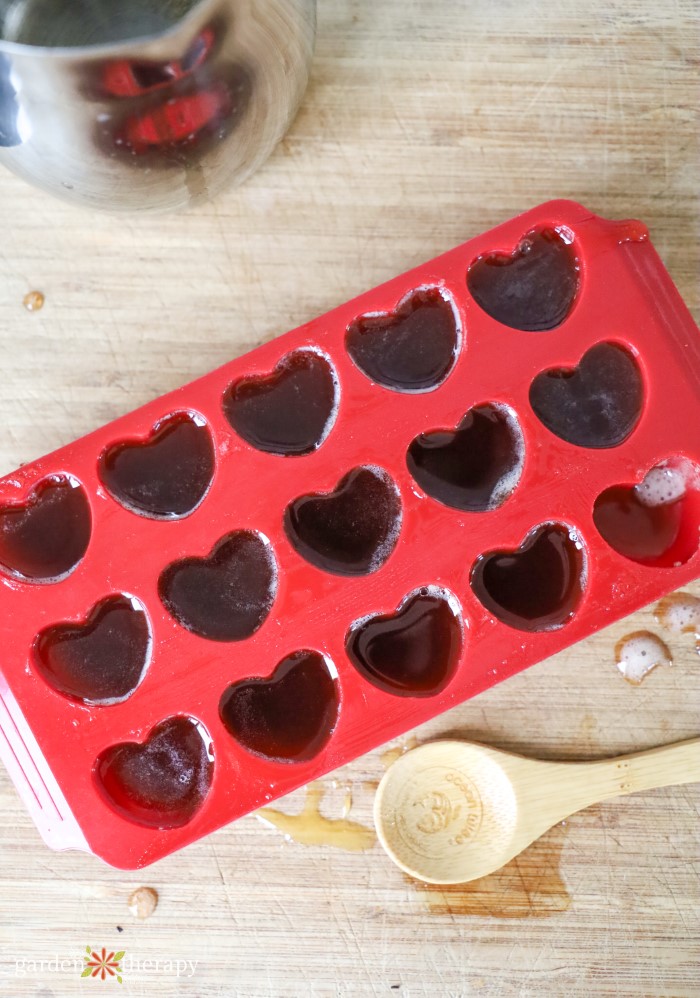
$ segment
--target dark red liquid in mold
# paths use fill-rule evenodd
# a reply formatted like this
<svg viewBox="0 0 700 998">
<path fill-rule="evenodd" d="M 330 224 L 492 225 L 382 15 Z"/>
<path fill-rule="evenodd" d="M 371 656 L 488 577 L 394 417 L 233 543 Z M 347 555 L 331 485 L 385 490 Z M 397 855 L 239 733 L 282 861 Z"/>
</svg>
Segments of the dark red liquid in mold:
<svg viewBox="0 0 700 998">
<path fill-rule="evenodd" d="M 454 364 L 459 343 L 455 314 L 451 305 L 435 287 L 415 291 L 394 313 L 387 315 L 365 315 L 351 323 L 346 333 L 346 347 L 355 364 L 372 380 L 385 387 L 399 391 L 412 392 L 431 390 L 442 382 Z"/>
<path fill-rule="evenodd" d="M 136 688 L 141 680 L 148 659 L 150 640 L 149 624 L 144 610 L 127 596 L 117 595 L 103 600 L 94 607 L 83 624 L 59 624 L 41 631 L 34 645 L 34 659 L 36 668 L 55 689 L 66 696 L 89 703 L 112 703 L 128 697 Z"/>
<path fill-rule="evenodd" d="M 400 500 L 395 486 L 389 475 L 382 469 L 367 466 L 354 469 L 342 478 L 336 489 L 329 493 L 305 495 L 293 501 L 285 510 L 284 525 L 288 538 L 297 551 L 309 562 L 328 572 L 350 576 L 367 574 L 378 570 L 390 555 L 398 538 L 401 516 Z"/>
<path fill-rule="evenodd" d="M 640 501 L 638 487 L 613 486 L 602 493 L 595 502 L 593 514 L 595 524 L 602 536 L 613 549 L 630 560 L 653 567 L 673 567 L 687 562 L 697 551 L 700 538 L 700 496 L 694 491 L 671 502 L 650 506 Z"/>
<path fill-rule="evenodd" d="M 477 304 L 494 319 L 509 327 L 526 331 L 540 331 L 552 329 L 561 324 L 568 315 L 577 294 L 579 281 L 579 264 L 573 245 L 559 232 L 551 227 L 527 233 L 513 253 L 490 253 L 479 258 L 470 266 L 467 277 L 468 289 Z"/>
<path fill-rule="evenodd" d="M 336 406 L 336 385 L 330 364 L 325 358 L 309 350 L 300 350 L 285 357 L 270 375 L 245 378 L 233 384 L 225 393 L 223 404 L 225 414 L 232 427 L 241 437 L 258 450 L 281 455 L 302 455 L 312 452 L 320 445 L 328 431 Z"/>
<path fill-rule="evenodd" d="M 462 633 L 460 621 L 445 597 L 424 588 L 408 598 L 401 608 L 394 614 L 371 617 L 352 628 L 346 639 L 346 648 L 351 662 L 369 682 L 388 693 L 404 696 L 432 696 L 444 689 L 454 674 L 462 651 Z"/>
<path fill-rule="evenodd" d="M 164 606 L 183 627 L 202 637 L 218 641 L 238 641 L 251 636 L 261 625 L 271 609 L 276 586 L 276 568 L 271 549 L 259 535 L 251 531 L 236 531 L 221 539 L 207 558 L 190 557 L 169 565 L 159 577 L 159 593 Z"/>
<path fill-rule="evenodd" d="M 644 390 L 640 371 L 635 359 L 628 351 L 614 343 L 600 343 L 588 350 L 576 367 L 569 369 L 554 369 L 542 372 L 533 381 L 530 390 L 530 403 L 535 413 L 549 430 L 569 443 L 588 448 L 607 448 L 619 445 L 631 434 L 641 415 L 644 402 Z"/>
<path fill-rule="evenodd" d="M 235 683 L 224 692 L 220 704 L 220 716 L 225 727 L 247 750 L 264 757 L 281 762 L 300 762 L 313 758 L 329 740 L 337 721 L 339 702 L 337 682 L 331 677 L 323 656 L 314 651 L 302 650 L 293 653 L 281 661 L 269 679 L 253 678 Z"/>
<path fill-rule="evenodd" d="M 490 613 L 505 624 L 526 631 L 543 631 L 562 627 L 573 615 L 582 595 L 584 579 L 584 560 L 582 551 L 565 526 L 558 524 L 543 524 L 531 532 L 517 551 L 500 551 L 484 555 L 477 559 L 471 574 L 471 585 L 476 595 Z"/>
<path fill-rule="evenodd" d="M 455 431 L 441 430 L 421 434 L 412 441 L 407 454 L 407 465 L 413 477 L 427 495 L 450 507 L 467 511 L 486 511 L 501 505 L 516 486 L 523 457 L 523 442 L 512 417 L 501 408 L 485 404 L 470 410 L 464 417 Z"/>
<path fill-rule="evenodd" d="M 199 724 L 189 717 L 175 717 L 162 722 L 154 728 L 145 743 L 123 743 L 110 748 L 99 757 L 94 771 L 97 784 L 111 807 L 124 817 L 140 825 L 160 829 L 178 828 L 188 823 L 205 800 L 212 780 L 213 768 L 209 743 Z"/>
<path fill-rule="evenodd" d="M 179 413 L 162 422 L 147 441 L 124 441 L 110 448 L 102 454 L 99 464 L 99 475 L 106 488 L 117 501 L 136 512 L 156 518 L 172 518 L 186 515 L 194 510 L 208 491 L 214 472 L 214 449 L 209 429 L 188 413 Z"/>
<path fill-rule="evenodd" d="M 88 501 L 82 486 L 64 476 L 44 480 L 32 492 L 24 503 L 0 507 L 0 567 L 18 578 L 34 582 L 51 582 L 59 579 L 74 569 L 86 553 L 91 533 L 91 516 Z"/>
</svg>

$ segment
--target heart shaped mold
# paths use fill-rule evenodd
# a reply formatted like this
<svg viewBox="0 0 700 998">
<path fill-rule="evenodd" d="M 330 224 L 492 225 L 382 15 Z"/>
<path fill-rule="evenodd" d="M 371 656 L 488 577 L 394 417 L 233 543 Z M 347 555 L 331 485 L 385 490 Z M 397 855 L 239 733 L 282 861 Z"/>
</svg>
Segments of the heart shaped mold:
<svg viewBox="0 0 700 998">
<path fill-rule="evenodd" d="M 84 489 L 76 479 L 68 476 L 53 476 L 40 482 L 31 492 L 24 502 L 0 506 L 0 568 L 9 574 L 24 581 L 45 583 L 59 581 L 75 569 L 86 553 L 91 535 L 91 517 L 89 503 Z"/>
<path fill-rule="evenodd" d="M 606 542 L 621 555 L 640 564 L 658 568 L 676 567 L 686 563 L 697 552 L 700 541 L 700 468 L 685 459 L 671 459 L 652 468 L 638 485 L 617 485 L 607 489 L 599 495 L 594 504 L 593 516 L 596 527 Z"/>
<path fill-rule="evenodd" d="M 460 329 L 456 308 L 445 291 L 434 286 L 411 291 L 399 304 L 393 313 L 372 313 L 361 316 L 349 325 L 346 334 L 346 349 L 357 367 L 375 383 L 399 392 L 424 392 L 432 390 L 442 383 L 454 365 L 460 344 Z"/>
<path fill-rule="evenodd" d="M 165 720 L 152 729 L 146 741 L 142 743 L 131 742 L 118 744 L 104 751 L 96 761 L 94 773 L 97 786 L 109 805 L 119 814 L 136 824 L 157 829 L 172 829 L 181 827 L 191 821 L 204 802 L 212 782 L 213 770 L 213 755 L 209 736 L 201 723 L 190 717 L 176 716 Z"/>
<path fill-rule="evenodd" d="M 366 680 L 383 691 L 400 696 L 427 697 L 437 694 L 447 686 L 455 672 L 461 655 L 463 642 L 459 605 L 453 595 L 434 587 L 424 587 L 407 595 L 394 613 L 363 618 L 353 624 L 346 638 L 346 648 L 349 659 Z"/>
<path fill-rule="evenodd" d="M 289 655 L 282 660 L 269 678 L 249 678 L 233 684 L 224 693 L 220 702 L 220 717 L 227 730 L 248 751 L 271 760 L 288 763 L 306 761 L 317 755 L 328 741 L 336 725 L 339 709 L 339 697 L 335 671 L 318 651 L 300 650 Z"/>
<path fill-rule="evenodd" d="M 585 581 L 585 558 L 581 541 L 575 531 L 560 523 L 544 523 L 533 529 L 516 551 L 496 551 L 480 556 L 474 564 L 471 575 L 472 589 L 487 610 L 500 621 L 514 628 L 530 632 L 554 630 L 566 624 L 574 614 L 581 598 Z"/>
<path fill-rule="evenodd" d="M 588 448 L 610 448 L 619 445 L 632 433 L 642 413 L 644 398 L 643 382 L 637 362 L 629 351 L 614 343 L 600 343 L 588 350 L 574 369 L 557 368 L 541 372 L 533 381 L 529 392 L 530 403 L 536 415 L 550 431 L 569 443 Z"/>
<path fill-rule="evenodd" d="M 98 466 L 100 479 L 113 498 L 132 512 L 158 519 L 171 519 L 183 517 L 194 511 L 207 493 L 213 477 L 215 464 L 214 449 L 209 429 L 201 417 L 181 411 L 158 422 L 146 440 L 124 441 L 110 447 L 101 454 Z"/>
<path fill-rule="evenodd" d="M 63 623 L 42 630 L 33 644 L 33 657 L 35 668 L 56 691 L 70 698 L 89 704 L 113 704 L 128 698 L 141 682 L 150 657 L 151 633 L 145 609 L 135 598 L 119 594 L 98 601 L 81 624 Z"/>
<path fill-rule="evenodd" d="M 546 227 L 528 232 L 512 253 L 493 252 L 482 255 L 470 265 L 467 276 L 468 289 L 477 304 L 489 315 L 504 325 L 523 331 L 544 331 L 554 329 L 566 319 L 577 296 L 579 284 L 579 262 L 574 248 L 572 235 L 566 229 Z"/>
<path fill-rule="evenodd" d="M 401 520 L 401 505 L 397 487 L 385 470 L 375 466 L 363 466 L 351 470 L 339 482 L 333 492 L 304 495 L 290 503 L 285 512 L 284 525 L 287 536 L 294 547 L 307 561 L 330 573 L 351 576 L 369 574 L 378 570 L 386 561 L 393 550 L 399 535 Z"/>
<path fill-rule="evenodd" d="M 524 439 L 516 418 L 506 406 L 495 404 L 486 404 L 472 408 L 463 418 L 455 430 L 436 430 L 421 434 L 412 441 L 407 452 L 407 463 L 410 473 L 425 493 L 443 504 L 460 510 L 477 512 L 491 510 L 501 505 L 517 486 L 522 470 L 524 458 Z"/>
<path fill-rule="evenodd" d="M 291 456 L 308 454 L 320 446 L 330 431 L 336 414 L 338 389 L 336 375 L 328 359 L 314 349 L 300 349 L 283 357 L 271 374 L 247 377 L 233 383 L 226 391 L 223 401 L 224 412 L 233 429 L 252 446 L 259 450 L 274 454 Z"/>
<path fill-rule="evenodd" d="M 263 623 L 271 609 L 276 589 L 276 566 L 270 545 L 259 533 L 240 529 L 219 540 L 208 557 L 189 557 L 171 564 L 162 572 L 159 581 L 160 598 L 168 611 L 184 628 L 202 637 L 218 641 L 237 641 L 250 637 Z"/>
</svg>

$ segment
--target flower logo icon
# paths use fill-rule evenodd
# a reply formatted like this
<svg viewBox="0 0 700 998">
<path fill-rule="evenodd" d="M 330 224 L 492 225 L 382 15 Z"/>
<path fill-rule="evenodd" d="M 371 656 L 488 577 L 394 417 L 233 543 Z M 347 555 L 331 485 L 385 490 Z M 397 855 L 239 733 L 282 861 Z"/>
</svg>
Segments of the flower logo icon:
<svg viewBox="0 0 700 998">
<path fill-rule="evenodd" d="M 88 955 L 84 957 L 85 967 L 81 975 L 82 978 L 100 978 L 104 981 L 108 977 L 115 977 L 118 983 L 122 984 L 122 970 L 120 963 L 126 951 L 109 952 L 103 947 L 100 953 L 87 945 L 86 950 Z"/>
</svg>

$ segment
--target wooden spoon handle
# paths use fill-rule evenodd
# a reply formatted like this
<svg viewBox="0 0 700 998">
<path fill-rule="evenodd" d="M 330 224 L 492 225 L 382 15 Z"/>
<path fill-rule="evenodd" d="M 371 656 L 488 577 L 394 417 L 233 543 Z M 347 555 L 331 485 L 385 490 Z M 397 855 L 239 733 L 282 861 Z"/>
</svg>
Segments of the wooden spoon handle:
<svg viewBox="0 0 700 998">
<path fill-rule="evenodd" d="M 605 796 L 613 796 L 637 792 L 643 790 L 695 782 L 700 782 L 700 737 L 663 746 L 592 764 L 608 771 L 611 783 L 610 790 Z"/>
<path fill-rule="evenodd" d="M 541 822 L 560 820 L 566 810 L 570 814 L 603 800 L 648 789 L 700 781 L 700 737 L 600 761 L 577 763 L 544 763 L 543 774 L 548 790 L 541 800 Z"/>
</svg>

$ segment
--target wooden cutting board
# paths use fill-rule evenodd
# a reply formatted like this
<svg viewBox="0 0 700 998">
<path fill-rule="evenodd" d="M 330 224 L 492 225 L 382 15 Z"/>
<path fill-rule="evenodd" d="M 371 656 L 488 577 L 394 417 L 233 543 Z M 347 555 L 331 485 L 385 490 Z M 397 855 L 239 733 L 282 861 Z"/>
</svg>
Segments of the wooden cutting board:
<svg viewBox="0 0 700 998">
<path fill-rule="evenodd" d="M 474 0 L 324 0 L 313 80 L 300 116 L 268 164 L 244 188 L 183 216 L 161 218 L 96 216 L 60 204 L 0 172 L 0 358 L 0 474 L 6 472 L 536 203 L 557 196 L 575 198 L 605 216 L 641 216 L 696 318 L 700 312 L 699 96 L 700 10 L 696 0 L 663 4 L 649 0 L 478 2 Z M 698 996 L 698 787 L 661 790 L 594 807 L 562 824 L 502 872 L 461 891 L 428 890 L 406 880 L 372 841 L 372 792 L 389 759 L 376 751 L 311 789 L 302 820 L 247 818 L 135 877 L 113 870 L 82 854 L 53 854 L 43 846 L 4 772 L 0 773 L 0 996 L 72 996 L 120 987 L 115 981 L 78 980 L 85 948 L 123 950 L 123 992 L 134 996 L 212 998 L 345 998 L 349 996 Z M 670 633 L 649 609 L 414 731 L 414 739 L 456 734 L 547 758 L 587 759 L 690 737 L 700 729 L 700 662 L 692 635 Z M 630 632 L 648 629 L 668 643 L 674 665 L 659 666 L 637 689 L 625 683 L 615 666 L 615 643 Z M 161 902 L 148 921 L 136 921 L 127 908 L 127 895 L 143 883 L 157 888 Z M 21 302 L 32 289 L 45 293 L 44 308 L 30 314 Z M 306 800 L 300 791 L 278 807 L 297 814 Z M 318 804 L 329 822 L 312 820 Z"/>
</svg>

